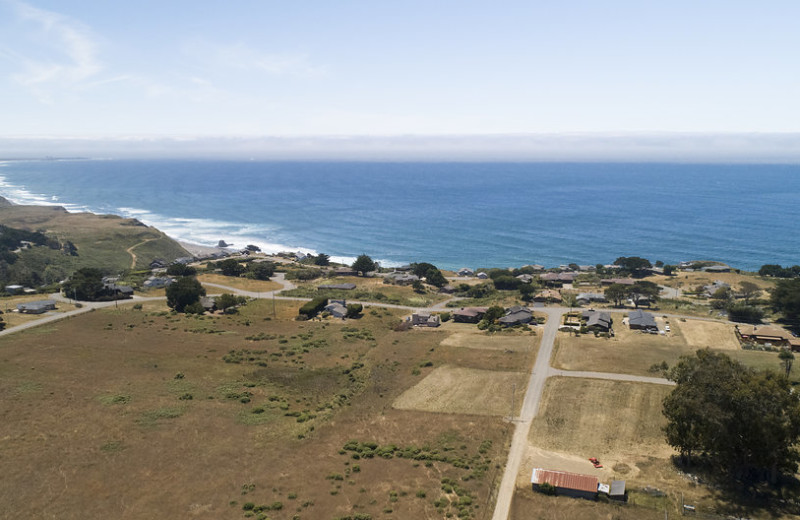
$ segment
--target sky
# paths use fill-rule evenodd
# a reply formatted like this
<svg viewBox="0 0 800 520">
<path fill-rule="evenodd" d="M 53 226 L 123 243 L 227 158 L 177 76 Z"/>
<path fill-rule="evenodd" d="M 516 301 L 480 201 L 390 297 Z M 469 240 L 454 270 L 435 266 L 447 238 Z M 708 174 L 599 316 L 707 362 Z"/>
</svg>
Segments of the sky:
<svg viewBox="0 0 800 520">
<path fill-rule="evenodd" d="M 560 153 L 619 145 L 617 150 L 661 150 L 665 155 L 698 136 L 718 153 L 789 161 L 799 157 L 800 131 L 800 1 L 572 1 L 568 2 L 440 0 L 368 1 L 172 0 L 121 2 L 102 0 L 0 1 L 0 156 L 31 149 L 83 149 L 74 143 L 99 143 L 122 149 L 135 141 L 135 150 L 227 149 L 230 153 L 264 152 L 275 139 L 298 154 L 338 149 L 342 139 L 363 153 L 430 149 L 516 151 Z"/>
</svg>

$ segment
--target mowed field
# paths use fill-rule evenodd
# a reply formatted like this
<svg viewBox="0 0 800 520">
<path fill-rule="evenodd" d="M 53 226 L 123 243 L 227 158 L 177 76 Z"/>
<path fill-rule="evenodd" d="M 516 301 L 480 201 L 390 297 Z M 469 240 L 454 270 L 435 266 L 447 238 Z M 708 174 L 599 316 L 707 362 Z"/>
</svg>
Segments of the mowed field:
<svg viewBox="0 0 800 520">
<path fill-rule="evenodd" d="M 534 518 L 553 519 L 582 518 L 656 519 L 663 518 L 663 508 L 656 509 L 636 492 L 637 488 L 648 486 L 664 489 L 673 489 L 678 478 L 669 461 L 672 450 L 664 441 L 661 429 L 665 422 L 661 412 L 661 402 L 671 388 L 659 385 L 588 379 L 555 377 L 548 380 L 538 415 L 532 425 L 529 437 L 529 449 L 518 476 L 511 518 L 516 519 Z M 626 506 L 593 502 L 565 497 L 547 497 L 531 491 L 530 476 L 534 467 L 567 471 L 597 476 L 600 482 L 608 483 L 613 479 L 627 480 L 631 503 Z M 588 460 L 595 456 L 604 464 L 604 469 L 595 469 Z"/>
<path fill-rule="evenodd" d="M 502 367 L 508 362 L 503 352 L 440 346 L 447 333 L 436 331 L 393 331 L 402 314 L 373 308 L 360 319 L 339 323 L 293 321 L 299 304 L 278 301 L 274 315 L 271 301 L 250 302 L 235 316 L 194 317 L 174 314 L 152 301 L 138 311 L 129 307 L 96 311 L 0 339 L 0 518 L 136 518 L 240 519 L 250 512 L 274 520 L 331 519 L 361 512 L 376 518 L 440 518 L 461 513 L 477 516 L 493 507 L 491 492 L 501 472 L 510 430 L 501 417 L 393 409 L 392 402 L 443 365 L 471 368 L 486 363 Z"/>
<path fill-rule="evenodd" d="M 398 409 L 425 411 L 429 412 L 505 416 L 511 415 L 512 392 L 516 392 L 515 414 L 519 411 L 529 375 L 522 372 L 503 372 L 459 367 L 443 366 L 436 369 L 422 381 L 399 396 L 393 406 Z"/>
</svg>

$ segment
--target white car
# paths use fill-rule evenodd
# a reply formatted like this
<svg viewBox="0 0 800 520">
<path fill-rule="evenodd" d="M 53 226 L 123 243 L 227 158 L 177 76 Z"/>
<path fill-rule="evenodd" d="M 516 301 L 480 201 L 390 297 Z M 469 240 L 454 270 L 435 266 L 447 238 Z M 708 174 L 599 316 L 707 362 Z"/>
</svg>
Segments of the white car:
<svg viewBox="0 0 800 520">
<path fill-rule="evenodd" d="M 667 333 L 671 332 L 670 325 L 666 324 L 668 325 L 665 325 L 665 327 L 664 331 Z"/>
</svg>

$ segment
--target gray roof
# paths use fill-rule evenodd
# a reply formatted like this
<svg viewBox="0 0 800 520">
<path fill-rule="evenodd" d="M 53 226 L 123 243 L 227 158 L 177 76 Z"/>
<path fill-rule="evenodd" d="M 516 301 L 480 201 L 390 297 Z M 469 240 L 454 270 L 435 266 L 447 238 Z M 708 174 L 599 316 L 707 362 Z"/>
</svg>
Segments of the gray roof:
<svg viewBox="0 0 800 520">
<path fill-rule="evenodd" d="M 633 310 L 629 314 L 629 325 L 631 326 L 635 325 L 640 328 L 657 328 L 654 316 L 650 313 L 645 312 L 640 309 Z"/>
<path fill-rule="evenodd" d="M 598 311 L 589 312 L 587 317 L 587 312 L 582 314 L 587 318 L 586 327 L 599 326 L 607 329 L 611 327 L 612 321 L 610 314 L 608 312 Z"/>
<path fill-rule="evenodd" d="M 356 288 L 356 284 L 352 283 L 343 283 L 339 284 L 327 284 L 318 286 L 318 289 L 323 289 L 344 290 L 352 290 Z"/>
<path fill-rule="evenodd" d="M 622 480 L 612 480 L 610 487 L 609 496 L 623 496 L 625 493 L 626 481 Z"/>
<path fill-rule="evenodd" d="M 35 301 L 29 302 L 21 303 L 17 305 L 17 309 L 26 309 L 30 310 L 37 309 L 45 309 L 55 307 L 56 303 L 55 300 L 48 299 L 46 300 Z"/>
</svg>

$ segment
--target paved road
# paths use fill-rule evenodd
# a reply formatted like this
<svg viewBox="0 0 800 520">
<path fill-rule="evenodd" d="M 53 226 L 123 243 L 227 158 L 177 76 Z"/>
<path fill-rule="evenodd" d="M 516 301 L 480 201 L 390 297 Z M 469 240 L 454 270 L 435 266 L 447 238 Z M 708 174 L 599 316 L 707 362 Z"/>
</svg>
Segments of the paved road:
<svg viewBox="0 0 800 520">
<path fill-rule="evenodd" d="M 550 368 L 549 364 L 555 339 L 564 309 L 552 308 L 541 308 L 536 310 L 547 314 L 547 319 L 535 364 L 531 373 L 520 416 L 515 422 L 515 429 L 505 469 L 498 493 L 493 520 L 504 520 L 508 518 L 518 472 L 528 444 L 528 437 L 532 420 L 537 414 L 541 396 Z"/>
</svg>

